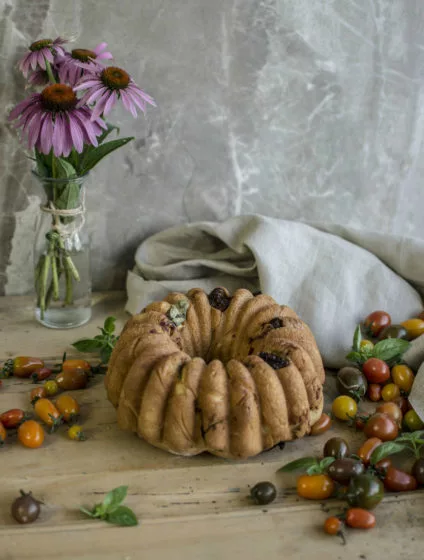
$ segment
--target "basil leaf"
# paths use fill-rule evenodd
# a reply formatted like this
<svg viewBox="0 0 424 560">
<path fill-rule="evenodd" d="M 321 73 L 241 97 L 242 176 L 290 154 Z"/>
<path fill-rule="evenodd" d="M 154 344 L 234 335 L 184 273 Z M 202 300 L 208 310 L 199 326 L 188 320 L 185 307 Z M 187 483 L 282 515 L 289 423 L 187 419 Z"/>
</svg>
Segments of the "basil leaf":
<svg viewBox="0 0 424 560">
<path fill-rule="evenodd" d="M 360 344 L 362 340 L 362 335 L 360 325 L 358 325 L 355 330 L 353 340 L 352 350 L 355 352 L 360 352 L 360 348 L 361 350 Z"/>
<path fill-rule="evenodd" d="M 100 355 L 101 363 L 106 364 L 108 363 L 113 349 L 108 346 L 103 346 L 100 350 Z"/>
<path fill-rule="evenodd" d="M 297 470 L 305 470 L 319 464 L 316 458 L 309 457 L 307 458 L 303 458 L 290 462 L 281 468 L 276 472 L 291 472 Z"/>
<path fill-rule="evenodd" d="M 321 470 L 323 471 L 325 470 L 336 460 L 335 457 L 326 457 L 322 459 L 319 464 Z"/>
<path fill-rule="evenodd" d="M 115 329 L 115 326 L 116 318 L 111 316 L 109 317 L 107 317 L 104 324 L 104 331 L 109 334 L 111 334 L 113 333 Z"/>
<path fill-rule="evenodd" d="M 109 513 L 106 518 L 107 522 L 122 526 L 133 526 L 138 525 L 138 521 L 133 511 L 129 508 L 125 506 L 119 506 L 113 511 Z"/>
<path fill-rule="evenodd" d="M 407 341 L 402 339 L 386 339 L 377 343 L 374 348 L 373 352 L 373 356 L 386 362 L 394 359 L 399 357 L 404 354 L 411 344 Z"/>
<path fill-rule="evenodd" d="M 102 347 L 102 345 L 101 341 L 93 339 L 82 339 L 72 344 L 72 346 L 76 348 L 78 351 L 83 352 L 87 352 L 89 353 L 94 352 L 98 350 Z"/>
<path fill-rule="evenodd" d="M 92 518 L 95 518 L 96 516 L 93 511 L 91 511 L 87 509 L 84 507 L 79 507 L 80 511 L 86 515 Z"/>
<path fill-rule="evenodd" d="M 370 464 L 374 465 L 379 461 L 384 458 L 390 455 L 395 454 L 408 449 L 408 445 L 399 442 L 389 441 L 390 442 L 385 442 L 378 446 L 373 452 L 370 459 Z"/>
<path fill-rule="evenodd" d="M 102 504 L 106 509 L 108 514 L 121 504 L 126 497 L 128 488 L 128 486 L 121 486 L 114 489 L 107 494 L 106 495 L 102 503 Z"/>
<path fill-rule="evenodd" d="M 135 138 L 133 137 L 124 138 L 115 140 L 101 144 L 86 154 L 82 162 L 81 167 L 80 174 L 84 175 L 93 168 L 99 161 L 112 152 L 128 143 Z"/>
<path fill-rule="evenodd" d="M 346 359 L 350 361 L 355 362 L 360 364 L 364 362 L 364 360 L 362 355 L 360 352 L 352 351 L 353 352 L 350 352 L 346 355 Z"/>
<path fill-rule="evenodd" d="M 317 464 L 310 467 L 306 470 L 306 472 L 308 475 L 321 474 L 322 472 L 321 468 L 320 468 L 319 464 Z"/>
</svg>

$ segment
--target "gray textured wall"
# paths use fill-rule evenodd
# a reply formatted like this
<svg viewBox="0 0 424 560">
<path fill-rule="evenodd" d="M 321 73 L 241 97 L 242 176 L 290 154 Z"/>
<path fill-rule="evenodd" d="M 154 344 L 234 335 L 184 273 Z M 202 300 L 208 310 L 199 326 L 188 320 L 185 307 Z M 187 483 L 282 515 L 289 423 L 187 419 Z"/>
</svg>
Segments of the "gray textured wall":
<svg viewBox="0 0 424 560">
<path fill-rule="evenodd" d="M 235 214 L 255 212 L 292 219 L 321 220 L 423 237 L 422 218 L 424 207 L 421 178 L 423 174 L 424 1 L 415 0 L 112 0 L 0 0 L 1 84 L 1 108 L 6 108 L 23 97 L 23 83 L 14 65 L 26 46 L 40 37 L 62 35 L 75 37 L 79 46 L 89 48 L 105 40 L 120 66 L 126 68 L 140 85 L 156 98 L 159 108 L 136 120 L 122 110 L 112 113 L 125 135 L 135 135 L 137 140 L 99 165 L 91 178 L 88 195 L 89 223 L 94 251 L 94 282 L 97 289 L 121 288 L 136 246 L 145 236 L 173 224 L 202 219 L 223 219 Z M 23 293 L 31 287 L 30 255 L 34 222 L 39 200 L 30 178 L 30 165 L 10 130 L 4 126 L 4 114 L 0 120 L 0 292 Z"/>
</svg>

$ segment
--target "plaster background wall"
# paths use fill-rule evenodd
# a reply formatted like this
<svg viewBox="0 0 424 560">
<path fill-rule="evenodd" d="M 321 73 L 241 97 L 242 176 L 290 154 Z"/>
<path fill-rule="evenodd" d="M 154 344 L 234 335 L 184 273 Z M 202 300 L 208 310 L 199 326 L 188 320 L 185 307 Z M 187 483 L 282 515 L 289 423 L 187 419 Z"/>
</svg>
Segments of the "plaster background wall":
<svg viewBox="0 0 424 560">
<path fill-rule="evenodd" d="M 24 97 L 23 82 L 15 65 L 29 43 L 39 38 L 60 35 L 73 38 L 80 47 L 90 48 L 105 40 L 116 59 L 159 104 L 137 121 L 122 110 L 114 111 L 112 119 L 126 135 L 134 135 L 138 139 L 102 162 L 95 170 L 88 186 L 89 229 L 92 237 L 94 288 L 99 289 L 122 288 L 137 244 L 148 235 L 175 224 L 199 220 L 221 220 L 234 215 L 253 212 L 296 220 L 324 221 L 423 238 L 424 197 L 422 193 L 424 98 L 424 4 L 421 0 L 162 0 L 0 0 L 0 282 L 0 293 L 27 293 L 32 286 L 31 254 L 34 223 L 40 198 L 30 176 L 30 163 L 6 122 L 6 110 Z"/>
</svg>

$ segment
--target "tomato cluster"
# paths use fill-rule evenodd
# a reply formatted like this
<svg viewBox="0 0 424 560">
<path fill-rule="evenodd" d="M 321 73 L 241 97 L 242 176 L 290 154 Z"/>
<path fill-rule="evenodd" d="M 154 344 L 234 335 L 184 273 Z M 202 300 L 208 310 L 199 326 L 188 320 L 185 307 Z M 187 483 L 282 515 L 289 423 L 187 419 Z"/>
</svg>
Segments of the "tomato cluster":
<svg viewBox="0 0 424 560">
<path fill-rule="evenodd" d="M 35 386 L 30 392 L 30 401 L 33 406 L 33 413 L 28 413 L 21 409 L 11 409 L 0 414 L 0 447 L 5 443 L 9 431 L 15 431 L 21 444 L 28 448 L 40 448 L 45 440 L 45 430 L 51 433 L 55 431 L 64 423 L 68 424 L 68 438 L 83 441 L 85 436 L 81 426 L 76 426 L 75 422 L 79 416 L 80 408 L 76 399 L 70 395 L 63 393 L 58 396 L 54 402 L 49 398 L 57 395 L 60 391 L 72 391 L 87 387 L 91 365 L 84 360 L 64 359 L 54 379 L 49 379 L 53 374 L 53 369 L 45 367 L 44 361 L 37 358 L 20 356 L 6 362 L 1 370 L 3 377 L 15 376 L 21 378 L 29 378 L 34 384 L 44 380 L 44 385 Z"/>
</svg>

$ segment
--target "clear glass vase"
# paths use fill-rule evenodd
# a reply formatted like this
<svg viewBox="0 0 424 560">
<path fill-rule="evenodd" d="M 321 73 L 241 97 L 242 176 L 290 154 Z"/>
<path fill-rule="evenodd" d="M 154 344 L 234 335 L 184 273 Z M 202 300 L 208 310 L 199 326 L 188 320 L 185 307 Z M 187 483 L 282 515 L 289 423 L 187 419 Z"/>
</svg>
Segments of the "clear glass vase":
<svg viewBox="0 0 424 560">
<path fill-rule="evenodd" d="M 36 295 L 35 318 L 46 327 L 62 329 L 77 327 L 88 322 L 91 317 L 91 283 L 89 238 L 85 226 L 84 185 L 86 177 L 80 177 L 73 179 L 60 179 L 41 176 L 34 172 L 35 181 L 43 188 L 45 197 L 37 221 L 34 243 L 34 282 Z"/>
</svg>

